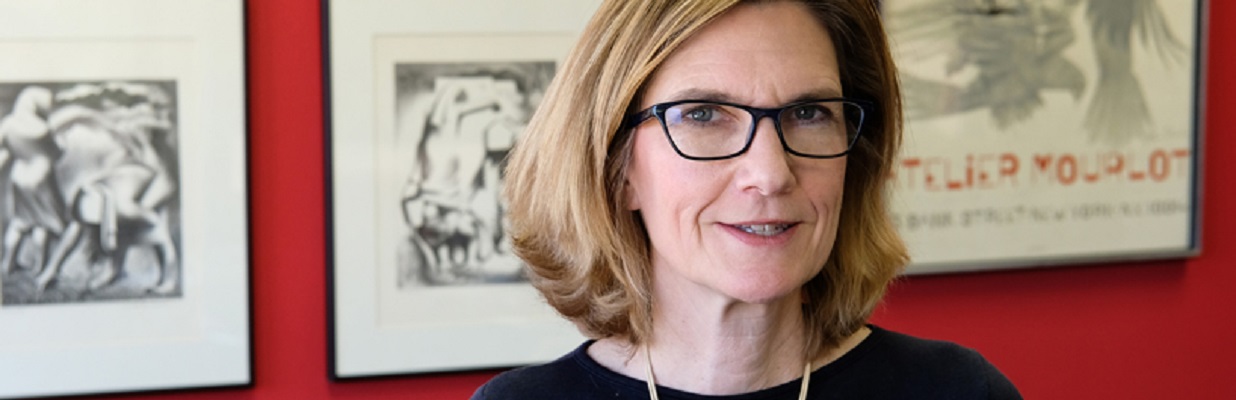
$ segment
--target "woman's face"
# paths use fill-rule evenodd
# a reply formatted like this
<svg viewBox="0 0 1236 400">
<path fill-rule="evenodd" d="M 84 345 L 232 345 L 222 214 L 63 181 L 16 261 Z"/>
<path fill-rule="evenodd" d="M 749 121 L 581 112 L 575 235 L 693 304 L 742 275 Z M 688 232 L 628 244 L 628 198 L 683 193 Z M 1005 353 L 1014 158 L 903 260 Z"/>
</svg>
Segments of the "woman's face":
<svg viewBox="0 0 1236 400">
<path fill-rule="evenodd" d="M 703 291 L 746 302 L 766 302 L 793 294 L 822 268 L 832 248 L 837 229 L 846 163 L 845 158 L 813 159 L 790 155 L 782 146 L 771 118 L 759 121 L 751 147 L 739 157 L 710 161 L 695 161 L 682 158 L 675 152 L 655 118 L 636 127 L 626 189 L 629 208 L 640 212 L 650 238 L 652 263 L 657 287 L 683 291 Z M 780 107 L 799 100 L 842 96 L 842 90 L 834 48 L 827 32 L 802 4 L 794 2 L 739 5 L 693 36 L 672 54 L 649 80 L 639 105 L 641 110 L 657 103 L 688 99 L 711 99 L 765 108 Z"/>
</svg>

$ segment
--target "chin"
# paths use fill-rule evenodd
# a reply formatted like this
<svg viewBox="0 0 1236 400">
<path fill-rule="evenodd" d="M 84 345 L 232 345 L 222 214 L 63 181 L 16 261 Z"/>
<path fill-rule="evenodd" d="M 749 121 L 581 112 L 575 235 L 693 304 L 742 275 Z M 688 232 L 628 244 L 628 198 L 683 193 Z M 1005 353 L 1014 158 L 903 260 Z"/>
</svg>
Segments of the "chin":
<svg viewBox="0 0 1236 400">
<path fill-rule="evenodd" d="M 747 280 L 738 282 L 722 291 L 728 296 L 741 302 L 752 304 L 767 304 L 782 300 L 790 296 L 798 297 L 801 289 L 805 282 L 791 282 L 786 277 L 767 282 L 763 282 L 757 279 Z"/>
<path fill-rule="evenodd" d="M 766 264 L 756 267 L 745 268 L 733 265 L 728 268 L 720 268 L 714 276 L 710 286 L 729 297 L 746 303 L 759 304 L 769 303 L 784 299 L 788 296 L 794 296 L 794 301 L 800 301 L 799 295 L 803 286 L 815 275 L 820 273 L 822 266 L 813 268 L 799 259 L 791 262 Z"/>
</svg>

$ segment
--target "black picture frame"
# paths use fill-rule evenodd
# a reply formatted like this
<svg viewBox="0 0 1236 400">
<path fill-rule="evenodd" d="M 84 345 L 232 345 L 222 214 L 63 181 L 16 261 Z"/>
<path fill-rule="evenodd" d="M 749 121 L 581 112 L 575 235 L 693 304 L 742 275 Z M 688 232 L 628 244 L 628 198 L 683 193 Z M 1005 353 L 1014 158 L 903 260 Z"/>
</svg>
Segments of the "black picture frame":
<svg viewBox="0 0 1236 400">
<path fill-rule="evenodd" d="M 328 342 L 329 376 L 341 380 L 370 377 L 498 368 L 550 361 L 584 340 L 575 328 L 548 308 L 521 276 L 519 260 L 502 247 L 503 235 L 496 229 L 502 214 L 494 196 L 500 181 L 500 160 L 535 105 L 532 99 L 548 84 L 558 60 L 563 57 L 599 2 L 566 0 L 516 4 L 497 0 L 461 3 L 410 1 L 396 5 L 375 1 L 338 1 L 322 0 L 326 139 L 328 226 Z M 423 235 L 441 227 L 423 219 L 425 206 L 474 221 L 481 228 L 459 240 L 468 243 L 450 268 L 432 268 L 444 264 L 426 260 L 446 245 L 425 242 Z M 421 183 L 436 180 L 425 173 L 437 159 L 456 157 L 462 149 L 481 150 L 481 161 L 460 174 L 468 178 L 435 181 L 472 194 L 468 201 L 427 201 Z M 463 133 L 467 128 L 447 128 L 429 115 L 434 107 L 461 120 L 484 117 L 495 124 L 449 146 L 431 142 L 437 131 Z M 465 109 L 455 98 L 487 99 L 485 107 Z M 446 112 L 445 104 L 460 107 Z M 472 111 L 496 113 L 483 116 Z"/>
<path fill-rule="evenodd" d="M 245 47 L 245 1 L 196 0 L 168 3 L 155 0 L 46 1 L 11 1 L 0 36 L 0 173 L 3 235 L 17 238 L 0 249 L 0 358 L 0 399 L 124 393 L 249 386 L 253 383 Z"/>
</svg>

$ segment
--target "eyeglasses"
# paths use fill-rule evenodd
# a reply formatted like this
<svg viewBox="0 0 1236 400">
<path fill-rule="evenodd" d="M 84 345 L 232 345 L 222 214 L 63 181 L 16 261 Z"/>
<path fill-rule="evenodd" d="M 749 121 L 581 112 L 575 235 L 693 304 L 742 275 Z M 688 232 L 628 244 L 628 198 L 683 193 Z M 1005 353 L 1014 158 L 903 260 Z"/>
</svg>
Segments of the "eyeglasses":
<svg viewBox="0 0 1236 400">
<path fill-rule="evenodd" d="M 776 131 L 785 150 L 794 155 L 810 158 L 834 158 L 847 154 L 857 140 L 866 115 L 873 107 L 870 103 L 841 97 L 797 102 L 778 108 L 760 108 L 730 103 L 699 100 L 686 100 L 661 103 L 627 116 L 626 129 L 632 129 L 655 116 L 660 122 L 673 148 L 681 157 L 692 160 L 718 160 L 736 157 L 747 151 L 752 143 L 758 122 L 765 117 L 772 117 Z"/>
</svg>

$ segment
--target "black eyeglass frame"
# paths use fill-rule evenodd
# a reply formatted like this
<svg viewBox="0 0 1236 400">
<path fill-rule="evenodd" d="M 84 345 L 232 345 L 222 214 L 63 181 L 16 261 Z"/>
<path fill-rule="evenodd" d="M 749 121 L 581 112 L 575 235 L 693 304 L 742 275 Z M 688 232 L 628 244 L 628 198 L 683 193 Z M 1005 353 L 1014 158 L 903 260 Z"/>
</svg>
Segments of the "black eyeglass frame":
<svg viewBox="0 0 1236 400">
<path fill-rule="evenodd" d="M 875 104 L 868 101 L 842 97 L 827 98 L 798 101 L 777 108 L 762 108 L 727 102 L 695 99 L 680 100 L 655 104 L 643 110 L 628 115 L 624 124 L 626 130 L 634 129 L 655 116 L 660 123 L 662 130 L 671 146 L 679 156 L 689 160 L 702 161 L 722 160 L 737 157 L 748 151 L 752 143 L 759 121 L 766 117 L 772 118 L 782 148 L 789 153 L 801 157 L 817 159 L 827 159 L 845 156 L 851 151 L 861 135 L 866 116 L 874 113 Z M 753 118 L 744 146 L 735 153 L 723 156 L 703 157 L 690 156 L 682 152 L 669 134 L 669 129 L 665 121 L 665 113 L 672 107 L 688 103 L 698 103 L 713 104 L 737 108 L 748 112 Z M 860 112 L 857 123 L 853 125 L 854 135 L 843 152 L 833 155 L 817 155 L 802 153 L 791 148 L 786 141 L 782 129 L 780 117 L 782 112 L 803 105 L 824 102 L 835 102 L 857 106 Z M 848 123 L 846 129 L 851 129 Z"/>
</svg>

